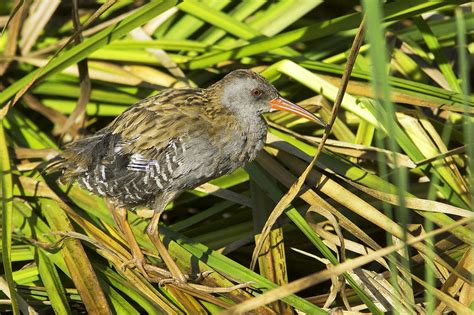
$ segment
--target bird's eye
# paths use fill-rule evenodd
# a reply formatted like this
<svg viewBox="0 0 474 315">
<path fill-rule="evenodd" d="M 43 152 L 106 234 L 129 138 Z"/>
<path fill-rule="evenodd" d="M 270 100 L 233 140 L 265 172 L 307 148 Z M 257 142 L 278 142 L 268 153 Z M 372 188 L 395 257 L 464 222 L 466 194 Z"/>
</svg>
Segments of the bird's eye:
<svg viewBox="0 0 474 315">
<path fill-rule="evenodd" d="M 253 89 L 251 92 L 251 93 L 254 97 L 258 97 L 262 95 L 263 92 L 260 89 L 256 88 L 257 89 Z"/>
</svg>

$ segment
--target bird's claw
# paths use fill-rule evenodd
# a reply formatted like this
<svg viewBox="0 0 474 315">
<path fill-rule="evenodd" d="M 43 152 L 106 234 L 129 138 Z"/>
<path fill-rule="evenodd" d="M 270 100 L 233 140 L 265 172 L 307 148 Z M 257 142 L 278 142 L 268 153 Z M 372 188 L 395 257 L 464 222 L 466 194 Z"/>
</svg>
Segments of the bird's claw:
<svg viewBox="0 0 474 315">
<path fill-rule="evenodd" d="M 162 287 L 167 284 L 173 284 L 177 285 L 184 284 L 187 282 L 183 283 L 179 280 L 175 278 L 166 278 L 164 279 L 160 279 L 158 282 L 159 287 Z"/>
<path fill-rule="evenodd" d="M 209 287 L 204 285 L 196 284 L 200 282 L 215 271 L 211 270 L 203 271 L 205 272 L 189 275 L 185 275 L 185 281 L 181 281 L 178 277 L 173 277 L 169 271 L 147 264 L 145 266 L 146 270 L 150 273 L 158 274 L 160 277 L 149 277 L 150 282 L 159 283 L 157 284 L 161 287 L 165 285 L 174 285 L 178 287 L 186 287 L 191 289 L 209 293 L 226 293 L 230 292 L 234 290 L 241 289 L 249 287 L 255 283 L 249 282 L 239 284 L 229 287 Z"/>
<path fill-rule="evenodd" d="M 208 270 L 201 273 L 190 275 L 192 276 L 192 279 L 190 279 L 191 277 L 189 276 L 187 276 L 188 280 L 190 280 L 195 283 L 198 283 L 204 280 L 206 277 L 214 272 L 213 270 Z"/>
<path fill-rule="evenodd" d="M 160 287 L 167 284 L 173 284 L 179 286 L 185 285 L 189 283 L 198 283 L 200 282 L 209 275 L 215 271 L 210 270 L 200 273 L 189 275 L 185 275 L 186 281 L 183 281 L 175 277 L 171 277 L 162 279 L 159 280 L 158 283 Z"/>
</svg>

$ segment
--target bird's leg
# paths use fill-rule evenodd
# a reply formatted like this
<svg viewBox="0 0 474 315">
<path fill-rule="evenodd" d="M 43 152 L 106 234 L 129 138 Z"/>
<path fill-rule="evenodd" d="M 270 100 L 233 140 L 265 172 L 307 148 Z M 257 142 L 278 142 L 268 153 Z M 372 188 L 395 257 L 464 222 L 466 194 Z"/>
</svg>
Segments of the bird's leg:
<svg viewBox="0 0 474 315">
<path fill-rule="evenodd" d="M 251 283 L 250 282 L 236 285 L 234 286 L 221 288 L 209 287 L 202 285 L 188 283 L 188 278 L 180 269 L 167 250 L 160 238 L 159 233 L 159 224 L 160 218 L 167 204 L 177 196 L 177 193 L 166 193 L 157 198 L 155 204 L 154 213 L 150 222 L 147 228 L 147 233 L 150 239 L 154 244 L 170 272 L 172 278 L 168 279 L 162 279 L 159 285 L 169 283 L 193 290 L 210 293 L 226 293 L 238 289 L 249 287 Z M 213 271 L 208 271 L 197 275 L 197 281 L 205 277 Z M 147 268 L 153 269 L 151 265 L 147 265 Z"/>
<path fill-rule="evenodd" d="M 112 213 L 115 223 L 120 232 L 129 246 L 132 254 L 132 259 L 129 261 L 127 261 L 121 265 L 121 269 L 123 269 L 131 264 L 135 265 L 138 270 L 146 277 L 149 277 L 144 267 L 146 261 L 144 256 L 140 248 L 132 231 L 129 223 L 127 219 L 127 209 L 120 207 L 114 207 L 109 204 L 109 208 Z"/>
<path fill-rule="evenodd" d="M 155 204 L 154 213 L 150 222 L 147 228 L 147 233 L 150 239 L 158 251 L 160 255 L 173 277 L 176 282 L 182 283 L 186 283 L 187 279 L 176 263 L 170 255 L 167 249 L 164 245 L 160 238 L 159 233 L 159 224 L 160 218 L 168 202 L 172 200 L 177 194 L 175 193 L 166 193 L 161 196 L 157 198 L 157 200 Z"/>
</svg>

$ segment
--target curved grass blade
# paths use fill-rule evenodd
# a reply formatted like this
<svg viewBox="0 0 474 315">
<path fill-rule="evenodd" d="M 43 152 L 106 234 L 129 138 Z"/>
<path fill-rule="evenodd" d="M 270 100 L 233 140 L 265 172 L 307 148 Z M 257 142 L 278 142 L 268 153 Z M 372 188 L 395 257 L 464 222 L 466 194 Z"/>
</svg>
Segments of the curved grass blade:
<svg viewBox="0 0 474 315">
<path fill-rule="evenodd" d="M 38 261 L 37 263 L 40 277 L 47 291 L 49 300 L 51 301 L 51 305 L 54 310 L 56 314 L 71 314 L 71 310 L 68 303 L 66 293 L 64 289 L 63 285 L 54 264 L 40 248 L 37 252 L 37 257 Z"/>
<path fill-rule="evenodd" d="M 64 247 L 61 252 L 70 272 L 75 285 L 89 313 L 106 314 L 111 314 L 110 307 L 89 260 L 79 240 L 72 239 L 65 242 Z M 41 199 L 42 211 L 53 231 L 60 231 L 65 232 L 70 231 L 74 231 L 74 228 L 62 209 L 61 210 L 55 201 L 47 199 Z"/>
<path fill-rule="evenodd" d="M 399 250 L 408 245 L 412 245 L 425 239 L 441 233 L 453 227 L 468 223 L 474 219 L 472 217 L 463 219 L 449 226 L 444 227 L 421 236 L 414 238 L 408 242 L 390 246 L 360 257 L 350 260 L 338 265 L 331 269 L 321 271 L 299 279 L 281 287 L 265 293 L 250 300 L 244 302 L 232 308 L 221 313 L 222 314 L 229 314 L 242 313 L 277 300 L 281 299 L 289 294 L 294 293 L 322 282 L 330 279 L 331 276 L 341 274 L 346 271 L 352 270 L 362 266 L 380 257 L 386 256 L 394 252 Z M 450 307 L 456 312 L 460 314 L 465 314 L 469 313 L 469 309 L 465 306 L 435 288 L 438 298 L 445 302 L 449 303 Z M 421 279 L 417 278 L 417 282 L 425 284 Z"/>
<path fill-rule="evenodd" d="M 322 240 L 313 230 L 308 223 L 295 208 L 291 207 L 285 210 L 285 213 L 300 230 L 322 254 L 335 265 L 339 263 L 334 255 Z M 275 184 L 268 180 L 267 176 L 265 176 L 265 172 L 258 165 L 251 165 L 247 167 L 252 174 L 254 179 L 261 188 L 267 192 L 272 199 L 276 202 L 280 200 L 283 194 Z M 362 300 L 374 314 L 381 314 L 380 311 L 366 294 L 363 289 L 359 287 L 352 277 L 348 274 L 344 274 L 344 276 L 348 282 Z"/>
<path fill-rule="evenodd" d="M 86 39 L 80 44 L 63 53 L 51 61 L 44 67 L 32 72 L 18 80 L 0 93 L 0 104 L 4 103 L 21 90 L 20 94 L 25 92 L 33 82 L 60 71 L 65 68 L 82 60 L 98 49 L 108 44 L 114 40 L 121 37 L 138 26 L 142 25 L 152 18 L 163 12 L 175 4 L 176 0 L 164 0 L 160 1 L 153 1 L 143 6 L 132 14 L 120 22 L 107 28 L 100 32 Z M 4 106 L 0 111 L 0 118 L 4 116 L 8 110 L 8 106 Z"/>
<path fill-rule="evenodd" d="M 189 61 L 187 65 L 189 69 L 200 69 L 205 68 L 226 60 L 233 60 L 266 52 L 277 48 L 284 47 L 297 41 L 303 42 L 329 36 L 335 33 L 356 28 L 360 23 L 360 13 L 355 14 L 350 14 L 327 21 L 314 24 L 310 26 L 301 28 L 277 35 L 270 38 L 257 40 L 247 45 L 241 46 L 225 52 L 207 54 Z M 408 17 L 438 8 L 446 5 L 447 1 L 443 2 L 428 2 L 421 0 L 414 0 L 410 1 L 401 1 L 385 4 L 383 8 L 386 20 L 392 20 L 403 17 Z M 449 1 L 455 3 L 462 3 L 467 1 Z"/>
<path fill-rule="evenodd" d="M 6 135 L 5 134 L 3 124 L 6 119 L 0 119 L 0 177 L 2 205 L 2 262 L 8 287 L 10 292 L 10 296 L 12 308 L 14 314 L 20 314 L 19 312 L 18 303 L 16 295 L 17 294 L 13 278 L 11 257 L 12 235 L 12 223 L 13 203 L 12 180 L 11 168 Z"/>
</svg>

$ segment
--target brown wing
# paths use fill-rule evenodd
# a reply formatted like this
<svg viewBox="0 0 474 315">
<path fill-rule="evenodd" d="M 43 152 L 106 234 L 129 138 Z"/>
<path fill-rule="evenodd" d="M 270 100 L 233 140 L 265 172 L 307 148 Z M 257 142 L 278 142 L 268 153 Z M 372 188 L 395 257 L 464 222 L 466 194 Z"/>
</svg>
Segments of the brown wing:
<svg viewBox="0 0 474 315">
<path fill-rule="evenodd" d="M 207 107 L 209 101 L 203 89 L 168 89 L 141 101 L 132 106 L 116 118 L 111 124 L 94 134 L 66 145 L 62 154 L 62 158 L 55 167 L 58 170 L 63 169 L 63 177 L 73 179 L 77 176 L 93 168 L 98 164 L 106 163 L 118 153 L 122 155 L 129 155 L 141 151 L 146 159 L 156 159 L 173 138 L 188 136 L 191 127 L 200 129 L 210 121 L 202 109 Z M 207 128 L 211 133 L 213 128 Z"/>
<path fill-rule="evenodd" d="M 110 126 L 112 134 L 120 135 L 123 153 L 143 152 L 147 154 L 150 159 L 156 158 L 164 148 L 168 147 L 170 140 L 189 136 L 193 129 L 206 130 L 210 133 L 214 132 L 205 109 L 209 107 L 209 100 L 201 89 L 174 89 L 172 90 L 166 90 L 154 96 L 137 103 L 114 120 Z"/>
</svg>

